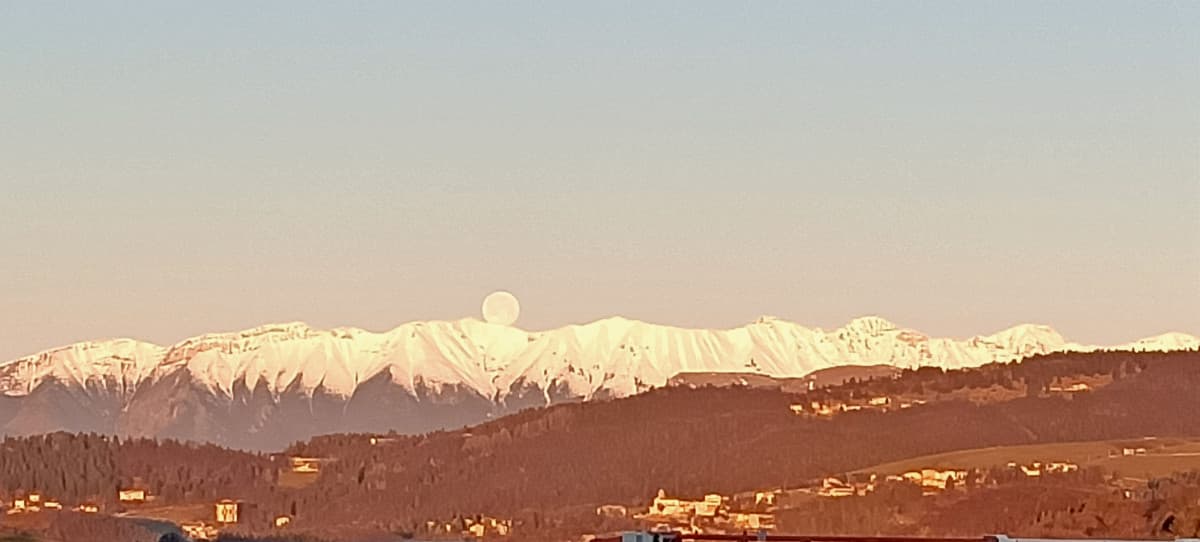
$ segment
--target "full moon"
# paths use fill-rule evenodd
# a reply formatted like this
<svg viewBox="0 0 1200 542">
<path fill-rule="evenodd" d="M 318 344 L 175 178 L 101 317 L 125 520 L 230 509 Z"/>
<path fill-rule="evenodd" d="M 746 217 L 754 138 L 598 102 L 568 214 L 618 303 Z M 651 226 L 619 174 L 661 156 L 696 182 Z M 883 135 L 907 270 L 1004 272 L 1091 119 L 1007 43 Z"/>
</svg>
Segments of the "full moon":
<svg viewBox="0 0 1200 542">
<path fill-rule="evenodd" d="M 496 291 L 486 296 L 482 304 L 482 315 L 485 321 L 489 323 L 508 326 L 513 324 L 517 320 L 520 310 L 520 306 L 516 297 L 512 294 L 506 291 Z"/>
</svg>

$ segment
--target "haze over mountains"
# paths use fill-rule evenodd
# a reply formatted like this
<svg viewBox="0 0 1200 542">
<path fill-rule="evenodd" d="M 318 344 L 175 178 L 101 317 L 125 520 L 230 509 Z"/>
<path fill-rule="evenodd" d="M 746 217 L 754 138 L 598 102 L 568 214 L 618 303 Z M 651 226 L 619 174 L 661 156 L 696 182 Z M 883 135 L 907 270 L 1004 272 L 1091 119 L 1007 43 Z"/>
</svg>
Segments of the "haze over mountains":
<svg viewBox="0 0 1200 542">
<path fill-rule="evenodd" d="M 470 424 L 530 406 L 633 395 L 668 383 L 676 374 L 696 372 L 756 373 L 776 377 L 800 377 L 817 370 L 846 365 L 968 367 L 1057 351 L 1088 351 L 1099 347 L 1069 342 L 1050 327 L 1028 324 L 963 340 L 933 338 L 877 317 L 858 318 L 831 332 L 767 317 L 745 326 L 727 330 L 686 329 L 617 318 L 535 332 L 473 320 L 412 322 L 380 334 L 350 327 L 319 331 L 301 323 L 269 325 L 240 332 L 203 335 L 166 347 L 130 339 L 78 343 L 0 364 L 0 433 L 29 434 L 60 430 L 140 435 L 209 441 L 240 448 L 273 449 L 318 434 L 337 432 L 420 432 Z M 1200 348 L 1200 338 L 1171 332 L 1112 348 L 1136 350 L 1174 350 Z"/>
</svg>

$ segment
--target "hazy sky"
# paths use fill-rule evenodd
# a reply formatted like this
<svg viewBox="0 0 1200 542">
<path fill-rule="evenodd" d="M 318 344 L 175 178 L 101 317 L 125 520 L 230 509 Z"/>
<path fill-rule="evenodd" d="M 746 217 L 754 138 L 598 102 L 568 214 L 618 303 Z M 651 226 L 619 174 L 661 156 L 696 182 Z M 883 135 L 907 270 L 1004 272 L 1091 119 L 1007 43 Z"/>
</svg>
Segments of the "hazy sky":
<svg viewBox="0 0 1200 542">
<path fill-rule="evenodd" d="M 508 288 L 522 300 L 521 327 L 545 328 L 614 315 L 688 326 L 736 326 L 765 313 L 828 329 L 858 315 L 877 314 L 932 334 L 965 337 L 1025 321 L 1051 324 L 1073 340 L 1113 343 L 1170 330 L 1200 333 L 1200 2 L 877 2 L 650 2 L 306 3 L 287 2 L 0 2 L 0 360 L 83 339 L 129 336 L 166 343 L 196 334 L 291 320 L 383 330 L 408 320 L 476 316 L 485 293 Z"/>
</svg>

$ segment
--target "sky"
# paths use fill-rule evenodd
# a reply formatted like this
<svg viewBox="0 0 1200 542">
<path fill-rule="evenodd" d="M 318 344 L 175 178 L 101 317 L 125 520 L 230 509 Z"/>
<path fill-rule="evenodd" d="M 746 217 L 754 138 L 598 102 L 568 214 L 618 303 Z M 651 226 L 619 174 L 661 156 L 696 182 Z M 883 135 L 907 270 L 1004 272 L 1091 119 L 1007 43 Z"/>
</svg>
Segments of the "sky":
<svg viewBox="0 0 1200 542">
<path fill-rule="evenodd" d="M 1111 344 L 1172 330 L 1200 334 L 1200 3 L 1196 2 L 261 2 L 0 2 L 0 361 L 77 341 L 126 336 L 168 344 L 198 334 L 287 321 L 382 330 L 413 320 L 478 317 L 480 301 L 492 290 L 510 290 L 522 301 L 521 328 L 543 329 L 616 315 L 679 326 L 734 327 L 768 314 L 826 330 L 868 313 L 938 336 L 971 337 L 1023 322 L 1048 323 L 1074 341 Z"/>
</svg>

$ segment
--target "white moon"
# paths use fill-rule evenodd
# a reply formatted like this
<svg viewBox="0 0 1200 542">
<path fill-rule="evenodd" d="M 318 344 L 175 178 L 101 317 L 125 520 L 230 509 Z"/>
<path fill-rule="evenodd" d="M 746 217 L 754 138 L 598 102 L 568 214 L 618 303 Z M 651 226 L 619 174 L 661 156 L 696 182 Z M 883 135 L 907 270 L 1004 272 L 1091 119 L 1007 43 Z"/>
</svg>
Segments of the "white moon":
<svg viewBox="0 0 1200 542">
<path fill-rule="evenodd" d="M 506 291 L 496 291 L 486 296 L 482 305 L 482 315 L 485 321 L 489 323 L 508 326 L 513 324 L 517 320 L 520 310 L 520 306 L 516 297 L 512 294 Z"/>
</svg>

